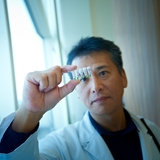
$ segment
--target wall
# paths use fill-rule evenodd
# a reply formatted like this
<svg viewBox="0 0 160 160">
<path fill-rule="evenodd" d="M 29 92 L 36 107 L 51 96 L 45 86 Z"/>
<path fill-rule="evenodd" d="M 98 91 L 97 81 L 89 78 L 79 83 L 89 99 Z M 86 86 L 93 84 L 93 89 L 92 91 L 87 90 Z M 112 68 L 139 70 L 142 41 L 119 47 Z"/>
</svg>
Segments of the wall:
<svg viewBox="0 0 160 160">
<path fill-rule="evenodd" d="M 160 74 L 160 27 L 160 11 L 160 1 L 156 0 L 133 0 L 135 1 L 121 0 L 119 1 L 113 0 L 112 5 L 114 16 L 113 14 L 114 19 L 113 20 L 114 26 L 115 42 L 119 45 L 122 50 L 123 54 L 124 64 L 128 78 L 129 83 L 125 93 L 124 99 L 126 108 L 127 108 L 134 113 L 141 115 L 155 122 L 160 126 L 160 120 L 159 116 L 160 110 L 160 80 L 159 82 Z"/>
<path fill-rule="evenodd" d="M 76 1 L 72 0 L 66 1 L 61 1 L 57 0 L 56 2 L 57 10 L 57 15 L 59 31 L 60 43 L 62 57 L 63 65 L 67 64 L 66 63 L 66 60 L 67 54 L 72 46 L 82 37 L 89 36 L 93 35 L 92 34 L 92 25 L 90 11 L 90 2 L 87 0 Z M 86 109 L 82 103 L 78 98 L 78 97 L 75 90 L 74 92 L 68 95 L 66 99 L 67 104 L 68 108 L 69 118 L 69 123 L 71 123 L 81 119 Z M 69 81 L 68 75 L 65 75 L 65 82 Z"/>
<path fill-rule="evenodd" d="M 12 112 L 17 108 L 17 100 L 16 96 L 14 71 L 13 62 L 12 51 L 10 39 L 10 34 L 8 21 L 7 12 L 6 1 L 2 1 L 4 0 L 0 1 L 0 23 L 1 21 L 0 30 L 0 46 L 1 44 L 0 51 L 0 91 L 0 122 L 6 116 Z"/>
<path fill-rule="evenodd" d="M 112 5 L 112 0 L 99 0 L 101 1 L 94 0 L 90 0 L 91 15 L 92 27 L 92 31 L 94 36 L 99 36 L 113 41 L 114 39 L 114 35 L 113 20 Z"/>
</svg>

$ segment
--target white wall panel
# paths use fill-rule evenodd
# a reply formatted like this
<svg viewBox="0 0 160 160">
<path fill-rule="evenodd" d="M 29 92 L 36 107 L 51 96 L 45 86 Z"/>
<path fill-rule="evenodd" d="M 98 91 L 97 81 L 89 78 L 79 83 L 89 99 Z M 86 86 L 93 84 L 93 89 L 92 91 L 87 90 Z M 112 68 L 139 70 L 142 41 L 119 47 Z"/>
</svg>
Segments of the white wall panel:
<svg viewBox="0 0 160 160">
<path fill-rule="evenodd" d="M 0 121 L 6 116 L 12 112 L 17 108 L 17 102 L 15 86 L 15 80 L 14 73 L 13 60 L 11 46 L 10 38 L 10 34 L 8 20 L 6 4 L 6 2 L 5 0 L 1 0 L 0 3 Z"/>
</svg>

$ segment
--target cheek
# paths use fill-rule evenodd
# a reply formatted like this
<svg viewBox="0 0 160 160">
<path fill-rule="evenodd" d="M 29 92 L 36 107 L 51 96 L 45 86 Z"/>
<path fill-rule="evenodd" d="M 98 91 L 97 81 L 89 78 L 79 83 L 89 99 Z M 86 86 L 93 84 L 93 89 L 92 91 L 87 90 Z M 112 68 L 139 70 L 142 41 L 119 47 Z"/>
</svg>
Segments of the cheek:
<svg viewBox="0 0 160 160">
<path fill-rule="evenodd" d="M 106 84 L 108 84 L 107 87 L 114 96 L 121 96 L 123 93 L 124 88 L 122 83 L 121 80 L 113 79 L 111 81 Z"/>
</svg>

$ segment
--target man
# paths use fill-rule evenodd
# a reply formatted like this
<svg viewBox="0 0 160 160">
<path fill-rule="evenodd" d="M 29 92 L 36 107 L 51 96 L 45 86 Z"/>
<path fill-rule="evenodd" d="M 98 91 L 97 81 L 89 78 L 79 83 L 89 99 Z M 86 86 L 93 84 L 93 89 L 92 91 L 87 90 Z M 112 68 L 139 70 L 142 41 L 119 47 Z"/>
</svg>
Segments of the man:
<svg viewBox="0 0 160 160">
<path fill-rule="evenodd" d="M 120 49 L 113 43 L 104 39 L 96 37 L 86 37 L 88 38 L 81 39 L 68 55 L 67 66 L 62 67 L 58 66 L 53 67 L 45 71 L 34 72 L 27 75 L 24 85 L 23 96 L 23 100 L 20 108 L 14 113 L 5 119 L 1 125 L 1 132 L 0 159 L 8 159 L 15 160 L 19 159 L 34 160 L 40 159 L 45 160 L 51 159 L 80 160 L 105 160 L 103 159 L 112 160 L 114 159 L 119 160 L 156 160 L 160 159 L 160 153 L 157 147 L 160 142 L 160 128 L 152 122 L 145 120 L 155 136 L 155 141 L 153 140 L 150 134 L 147 133 L 148 130 L 139 118 L 126 110 L 123 107 L 122 99 L 124 90 L 127 86 L 127 78 L 123 66 Z M 37 130 L 39 121 L 47 111 L 55 107 L 60 100 L 71 92 L 72 92 L 75 87 L 80 98 L 87 108 L 88 110 L 81 121 L 71 125 L 69 125 L 57 131 L 51 133 L 45 138 L 38 143 L 37 138 Z M 89 78 L 84 77 L 79 80 L 73 80 L 61 87 L 57 86 L 61 83 L 63 73 L 69 72 L 69 73 L 77 68 L 82 68 L 90 66 L 92 76 Z M 69 75 L 73 78 L 71 74 Z"/>
</svg>

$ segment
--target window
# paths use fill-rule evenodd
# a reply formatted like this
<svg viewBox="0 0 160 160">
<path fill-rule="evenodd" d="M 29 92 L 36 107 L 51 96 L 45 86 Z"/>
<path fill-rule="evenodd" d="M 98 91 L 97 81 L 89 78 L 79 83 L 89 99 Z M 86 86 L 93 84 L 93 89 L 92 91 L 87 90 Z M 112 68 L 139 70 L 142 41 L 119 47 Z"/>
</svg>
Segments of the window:
<svg viewBox="0 0 160 160">
<path fill-rule="evenodd" d="M 8 7 L 9 19 L 11 35 L 12 46 L 14 63 L 15 72 L 16 86 L 18 103 L 20 104 L 22 99 L 22 93 L 24 81 L 25 77 L 28 72 L 31 72 L 37 70 L 43 70 L 45 69 L 44 44 L 43 40 L 37 33 L 35 29 L 34 25 L 23 0 L 8 0 Z M 45 116 L 42 119 L 40 125 L 41 123 L 39 130 L 39 135 L 40 139 L 42 137 L 53 129 L 53 123 L 46 123 L 49 122 L 47 121 L 52 122 L 52 114 L 48 111 Z"/>
<path fill-rule="evenodd" d="M 16 83 L 17 91 L 18 101 L 21 101 L 22 97 L 22 91 L 24 80 L 25 77 L 27 73 L 36 70 L 41 70 L 45 69 L 44 59 L 43 46 L 43 39 L 37 34 L 29 14 L 24 3 L 24 1 L 20 0 L 8 0 L 8 4 L 9 20 L 10 24 L 11 36 L 12 45 L 14 62 L 15 71 Z"/>
</svg>

